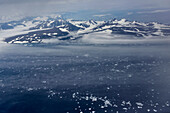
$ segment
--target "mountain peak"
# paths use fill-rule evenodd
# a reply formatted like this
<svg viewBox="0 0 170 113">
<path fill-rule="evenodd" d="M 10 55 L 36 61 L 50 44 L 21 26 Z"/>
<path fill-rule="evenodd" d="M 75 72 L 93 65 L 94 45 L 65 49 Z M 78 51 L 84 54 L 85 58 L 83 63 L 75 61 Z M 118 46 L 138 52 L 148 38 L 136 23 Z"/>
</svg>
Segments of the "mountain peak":
<svg viewBox="0 0 170 113">
<path fill-rule="evenodd" d="M 98 23 L 92 19 L 88 21 L 89 23 L 94 25 Z"/>
<path fill-rule="evenodd" d="M 56 38 L 60 40 L 68 40 L 77 39 L 77 37 L 83 37 L 84 34 L 96 33 L 105 31 L 106 33 L 110 33 L 110 35 L 115 35 L 113 34 L 122 35 L 130 35 L 133 37 L 139 37 L 146 38 L 144 37 L 165 36 L 169 36 L 170 34 L 170 26 L 165 25 L 152 22 L 153 23 L 144 23 L 132 21 L 132 22 L 125 19 L 118 20 L 115 18 L 111 20 L 107 21 L 98 21 L 92 20 L 92 19 L 87 21 L 73 20 L 65 20 L 60 16 L 52 16 L 55 18 L 49 17 L 37 17 L 31 20 L 26 20 L 1 24 L 1 29 L 14 29 L 14 30 L 20 26 L 20 27 L 23 31 L 28 31 L 28 33 L 20 35 L 17 34 L 16 36 L 10 37 L 6 39 L 6 42 L 13 43 L 31 43 L 40 42 L 44 39 Z"/>
</svg>

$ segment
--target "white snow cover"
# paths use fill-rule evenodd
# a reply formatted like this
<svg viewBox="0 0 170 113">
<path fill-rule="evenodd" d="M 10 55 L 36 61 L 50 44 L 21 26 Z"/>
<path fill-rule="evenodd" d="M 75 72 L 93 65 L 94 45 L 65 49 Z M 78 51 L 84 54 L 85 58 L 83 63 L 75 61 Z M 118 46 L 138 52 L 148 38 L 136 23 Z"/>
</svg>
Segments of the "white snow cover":
<svg viewBox="0 0 170 113">
<path fill-rule="evenodd" d="M 143 23 L 134 21 L 132 22 L 128 21 L 125 19 L 118 20 L 114 19 L 116 20 L 111 20 L 106 22 L 104 21 L 96 21 L 92 20 L 86 21 L 67 20 L 67 21 L 76 26 L 82 28 L 76 32 L 70 32 L 67 28 L 63 28 L 65 27 L 65 25 L 55 26 L 58 28 L 63 32 L 68 32 L 70 36 L 74 37 L 70 39 L 77 39 L 75 38 L 83 35 L 81 34 L 87 34 L 85 35 L 84 35 L 82 40 L 85 41 L 89 40 L 90 38 L 90 41 L 96 41 L 96 43 L 108 42 L 112 40 L 113 39 L 117 39 L 121 37 L 122 39 L 123 35 L 119 34 L 112 34 L 112 30 L 110 30 L 110 28 L 115 27 L 126 27 L 135 28 L 133 29 L 123 29 L 124 32 L 129 33 L 137 33 L 141 36 L 148 38 L 152 37 L 152 35 L 161 36 L 163 37 L 164 35 L 162 31 L 162 29 L 170 29 L 170 26 L 165 25 L 156 23 L 155 22 L 151 23 Z M 44 29 L 30 30 L 28 29 L 39 25 L 43 20 L 43 22 L 47 21 L 47 26 L 49 26 L 56 20 L 49 20 L 51 21 L 47 20 L 52 17 L 52 18 L 57 19 L 60 21 L 66 22 L 63 19 L 62 20 L 60 15 L 51 15 L 53 16 L 39 17 L 35 18 L 31 21 L 24 21 L 21 23 L 25 25 L 19 25 L 14 28 L 15 29 L 5 30 L 1 30 L 0 33 L 0 41 L 2 42 L 5 38 L 17 35 L 26 34 L 29 32 L 51 29 L 51 28 Z M 150 26 L 155 29 L 157 29 L 157 31 L 153 31 L 153 32 L 146 36 L 145 33 L 146 35 L 147 31 L 138 29 L 139 26 L 146 27 Z M 53 36 L 54 35 L 58 35 L 58 33 L 43 33 L 43 35 Z M 18 42 L 20 41 L 15 41 L 15 43 L 26 43 L 26 41 L 24 41 Z M 126 36 L 126 38 L 130 38 L 134 39 L 135 36 Z M 35 33 L 34 35 L 30 36 L 30 38 L 37 36 L 36 35 Z M 37 20 L 36 22 L 33 20 Z M 62 40 L 62 37 L 58 37 L 61 38 Z"/>
<path fill-rule="evenodd" d="M 58 28 L 63 32 L 70 32 L 68 30 L 63 28 Z"/>
</svg>

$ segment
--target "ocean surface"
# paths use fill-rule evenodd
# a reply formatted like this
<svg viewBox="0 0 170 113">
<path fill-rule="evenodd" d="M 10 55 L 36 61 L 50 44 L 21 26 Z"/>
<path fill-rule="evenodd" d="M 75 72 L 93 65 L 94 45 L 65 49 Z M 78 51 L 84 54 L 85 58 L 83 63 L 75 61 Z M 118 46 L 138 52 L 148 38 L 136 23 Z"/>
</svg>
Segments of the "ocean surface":
<svg viewBox="0 0 170 113">
<path fill-rule="evenodd" d="M 90 43 L 59 43 L 37 44 L 20 44 L 22 45 L 0 43 L 0 113 L 148 113 L 170 113 L 170 40 L 164 39 L 157 40 L 157 39 L 143 40 L 122 40 L 103 43 L 91 43 L 96 41 L 95 39 Z"/>
</svg>

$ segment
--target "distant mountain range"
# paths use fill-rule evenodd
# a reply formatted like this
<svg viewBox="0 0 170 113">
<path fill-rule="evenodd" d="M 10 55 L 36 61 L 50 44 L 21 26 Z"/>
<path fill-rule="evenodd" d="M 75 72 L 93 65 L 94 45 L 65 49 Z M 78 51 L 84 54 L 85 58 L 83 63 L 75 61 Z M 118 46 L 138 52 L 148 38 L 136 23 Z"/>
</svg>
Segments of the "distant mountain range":
<svg viewBox="0 0 170 113">
<path fill-rule="evenodd" d="M 23 19 L 19 21 L 14 21 L 6 23 L 0 23 L 0 31 L 8 30 L 23 29 L 23 31 L 27 31 L 27 33 L 22 34 L 6 38 L 4 42 L 11 43 L 41 43 L 43 39 L 47 39 L 56 38 L 59 40 L 75 40 L 79 38 L 83 37 L 83 35 L 97 32 L 106 32 L 112 35 L 116 34 L 117 35 L 127 35 L 138 38 L 144 38 L 158 36 L 164 37 L 170 35 L 170 26 L 157 23 L 154 22 L 150 23 L 143 23 L 134 21 L 132 22 L 125 19 L 121 19 L 121 20 L 114 19 L 107 21 L 100 21 L 90 20 L 86 21 L 78 20 L 64 19 L 59 15 L 55 15 L 57 16 L 49 17 L 51 16 L 45 17 L 41 17 L 29 18 Z"/>
</svg>

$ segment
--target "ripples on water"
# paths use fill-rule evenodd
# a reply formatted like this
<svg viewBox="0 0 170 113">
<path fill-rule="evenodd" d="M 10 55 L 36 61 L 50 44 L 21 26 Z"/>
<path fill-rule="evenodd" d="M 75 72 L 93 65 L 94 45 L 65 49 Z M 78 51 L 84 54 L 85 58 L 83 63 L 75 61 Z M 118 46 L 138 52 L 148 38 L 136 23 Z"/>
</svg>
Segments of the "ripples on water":
<svg viewBox="0 0 170 113">
<path fill-rule="evenodd" d="M 123 43 L 115 44 L 68 44 L 50 44 L 46 45 L 42 44 L 36 45 L 14 45 L 2 44 L 0 52 L 0 113 L 105 113 L 136 113 L 157 112 L 159 113 L 170 112 L 170 82 L 169 84 L 170 78 L 169 74 L 170 72 L 170 59 L 169 41 L 145 43 L 144 43 L 136 43 L 134 42 L 130 44 Z"/>
</svg>

